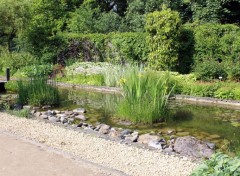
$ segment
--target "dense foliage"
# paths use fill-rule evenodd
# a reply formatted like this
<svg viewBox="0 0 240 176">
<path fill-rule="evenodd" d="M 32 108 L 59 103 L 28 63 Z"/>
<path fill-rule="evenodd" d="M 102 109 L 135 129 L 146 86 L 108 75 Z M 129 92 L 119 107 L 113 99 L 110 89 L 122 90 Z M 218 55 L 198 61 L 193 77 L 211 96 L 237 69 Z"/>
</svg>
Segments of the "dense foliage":
<svg viewBox="0 0 240 176">
<path fill-rule="evenodd" d="M 224 176 L 231 175 L 235 176 L 240 175 L 240 158 L 239 156 L 235 157 L 232 158 L 226 155 L 221 153 L 217 153 L 212 156 L 211 159 L 206 161 L 197 168 L 191 175 L 191 176 L 210 175 L 222 175 Z"/>
<path fill-rule="evenodd" d="M 21 65 L 48 64 L 54 64 L 58 63 L 62 65 L 68 64 L 68 60 L 97 61 L 105 61 L 119 63 L 135 62 L 149 64 L 150 68 L 164 70 L 168 69 L 177 71 L 181 73 L 188 73 L 192 71 L 196 71 L 200 79 L 209 80 L 213 78 L 217 78 L 224 72 L 224 77 L 234 80 L 238 80 L 239 70 L 236 65 L 239 65 L 239 51 L 240 47 L 239 28 L 239 14 L 240 0 L 203 0 L 191 1 L 181 0 L 175 1 L 171 0 L 167 1 L 163 0 L 123 0 L 125 1 L 113 0 L 107 1 L 83 0 L 79 1 L 73 0 L 59 0 L 55 1 L 47 0 L 2 0 L 0 3 L 0 67 L 3 69 L 10 66 L 15 72 L 22 66 L 13 63 L 13 56 L 20 54 L 20 59 L 16 59 Z M 203 77 L 200 69 L 202 62 L 213 62 L 220 59 L 222 61 L 220 73 L 205 73 Z M 27 53 L 37 60 L 38 62 L 21 59 L 22 53 Z M 6 50 L 15 53 L 6 55 Z M 204 67 L 210 71 L 211 67 Z"/>
</svg>

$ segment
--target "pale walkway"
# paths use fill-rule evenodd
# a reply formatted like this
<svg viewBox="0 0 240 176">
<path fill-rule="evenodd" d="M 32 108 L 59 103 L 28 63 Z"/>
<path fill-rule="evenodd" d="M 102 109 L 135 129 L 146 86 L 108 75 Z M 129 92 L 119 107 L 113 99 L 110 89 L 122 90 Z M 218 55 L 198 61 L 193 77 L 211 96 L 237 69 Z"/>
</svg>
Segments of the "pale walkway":
<svg viewBox="0 0 240 176">
<path fill-rule="evenodd" d="M 40 144 L 25 140 L 16 136 L 5 133 L 0 131 L 0 176 L 91 176 L 112 175 L 108 171 L 104 171 L 89 163 L 81 161 L 77 161 L 71 158 L 65 154 L 59 153 L 53 150 Z"/>
</svg>

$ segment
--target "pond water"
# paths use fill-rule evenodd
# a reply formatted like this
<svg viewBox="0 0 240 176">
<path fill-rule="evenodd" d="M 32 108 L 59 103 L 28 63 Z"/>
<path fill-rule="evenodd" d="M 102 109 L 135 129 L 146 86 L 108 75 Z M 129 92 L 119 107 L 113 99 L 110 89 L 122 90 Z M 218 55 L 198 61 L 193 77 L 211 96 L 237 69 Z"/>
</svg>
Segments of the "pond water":
<svg viewBox="0 0 240 176">
<path fill-rule="evenodd" d="M 118 103 L 122 97 L 116 94 L 110 94 L 93 92 L 89 92 L 82 90 L 73 90 L 61 89 L 62 98 L 60 110 L 72 109 L 80 107 L 85 108 L 87 111 L 86 115 L 89 119 L 88 122 L 94 124 L 98 122 L 108 124 L 112 126 L 132 129 L 136 129 L 141 133 L 149 132 L 161 135 L 169 139 L 168 131 L 175 131 L 175 136 L 181 136 L 192 135 L 202 140 L 216 143 L 217 148 L 228 153 L 240 151 L 240 108 L 234 108 L 214 106 L 195 104 L 191 104 L 186 102 L 173 100 L 169 104 L 169 121 L 162 123 L 158 123 L 151 126 L 130 124 L 129 122 L 122 122 L 115 113 Z"/>
</svg>

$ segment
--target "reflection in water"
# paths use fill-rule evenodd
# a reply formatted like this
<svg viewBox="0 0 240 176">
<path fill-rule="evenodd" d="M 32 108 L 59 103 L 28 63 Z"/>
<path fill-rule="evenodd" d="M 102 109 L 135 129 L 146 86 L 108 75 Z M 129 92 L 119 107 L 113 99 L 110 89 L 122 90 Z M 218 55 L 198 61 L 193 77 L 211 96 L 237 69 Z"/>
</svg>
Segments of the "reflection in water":
<svg viewBox="0 0 240 176">
<path fill-rule="evenodd" d="M 167 130 L 172 129 L 176 129 L 178 136 L 185 135 L 192 135 L 198 138 L 203 140 L 215 142 L 219 147 L 226 151 L 227 149 L 236 149 L 240 152 L 240 127 L 232 126 L 231 121 L 237 122 L 240 118 L 240 110 L 223 108 L 215 106 L 208 106 L 189 104 L 179 101 L 171 101 L 169 105 L 170 112 L 169 113 L 169 120 L 165 123 L 158 123 L 151 126 L 129 126 L 124 128 L 136 128 L 140 131 L 153 131 L 158 132 Z M 79 107 L 84 107 L 87 111 L 87 115 L 90 123 L 97 123 L 95 122 L 107 123 L 112 126 L 123 127 L 123 126 L 116 122 L 117 117 L 115 112 L 122 97 L 120 95 L 99 93 L 93 92 L 89 92 L 81 90 L 68 90 L 64 89 L 61 90 L 62 94 L 62 109 L 71 109 Z M 230 148 L 229 148 L 228 144 L 230 143 Z"/>
</svg>

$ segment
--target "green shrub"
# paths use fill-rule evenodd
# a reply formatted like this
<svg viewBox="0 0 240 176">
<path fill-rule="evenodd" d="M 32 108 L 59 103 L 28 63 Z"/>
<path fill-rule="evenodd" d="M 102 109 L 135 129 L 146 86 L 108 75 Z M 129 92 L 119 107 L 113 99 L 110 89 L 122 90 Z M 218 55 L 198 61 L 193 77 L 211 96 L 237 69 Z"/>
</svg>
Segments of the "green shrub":
<svg viewBox="0 0 240 176">
<path fill-rule="evenodd" d="M 9 82 L 5 83 L 5 87 L 7 91 L 11 91 L 16 92 L 18 88 L 17 83 L 16 81 L 7 81 Z"/>
<path fill-rule="evenodd" d="M 167 119 L 167 101 L 170 94 L 173 88 L 169 86 L 169 74 L 157 74 L 156 72 L 148 71 L 144 72 L 140 70 L 136 67 L 134 67 L 126 73 L 124 78 L 121 79 L 121 81 L 124 93 L 124 98 L 120 103 L 117 111 L 118 111 L 119 116 L 123 119 L 132 121 L 136 123 L 146 123 L 151 124 L 161 119 Z"/>
<path fill-rule="evenodd" d="M 98 34 L 82 34 L 66 33 L 61 36 L 70 43 L 73 41 L 79 43 L 78 47 L 79 51 L 78 58 L 82 61 L 107 61 L 113 63 L 138 62 L 142 62 L 146 61 L 148 53 L 148 48 L 146 44 L 146 33 L 120 33 Z M 68 56 L 67 51 L 65 53 L 66 57 Z"/>
<path fill-rule="evenodd" d="M 197 77 L 197 79 L 206 81 L 210 81 L 214 79 L 219 79 L 219 77 L 222 77 L 222 81 L 223 80 L 227 78 L 227 74 L 225 70 L 223 65 L 215 61 L 211 61 L 207 60 L 205 61 L 196 63 L 194 70 L 195 73 Z"/>
<path fill-rule="evenodd" d="M 18 87 L 17 91 L 18 93 L 18 97 L 17 102 L 24 105 L 24 104 L 28 104 L 37 106 L 48 105 L 58 105 L 59 103 L 59 95 L 58 90 L 55 86 L 55 82 L 53 81 L 48 82 L 46 78 L 38 77 L 36 77 L 29 80 L 24 81 L 22 80 L 17 81 Z"/>
<path fill-rule="evenodd" d="M 52 72 L 53 68 L 53 66 L 49 64 L 45 65 L 36 65 L 28 66 L 24 67 L 21 69 L 24 74 L 28 77 L 30 78 L 31 77 L 45 77 L 49 76 Z"/>
<path fill-rule="evenodd" d="M 228 75 L 228 79 L 234 81 L 240 81 L 240 63 L 238 62 L 231 62 L 230 64 L 228 63 L 225 64 L 225 70 L 226 70 Z"/>
<path fill-rule="evenodd" d="M 147 14 L 146 19 L 146 25 L 145 27 L 148 34 L 147 41 L 147 43 L 150 49 L 150 52 L 148 58 L 148 63 L 151 68 L 157 70 L 171 70 L 176 68 L 178 57 L 179 37 L 181 24 L 181 20 L 177 11 L 173 11 L 169 9 L 167 9 L 163 7 L 163 11 L 157 11 Z"/>
<path fill-rule="evenodd" d="M 223 87 L 219 88 L 214 94 L 214 97 L 222 99 L 234 99 L 234 95 L 233 91 L 231 87 Z"/>
<path fill-rule="evenodd" d="M 26 66 L 35 64 L 37 62 L 35 56 L 34 58 L 31 54 L 23 52 L 17 52 L 1 51 L 0 58 L 0 64 L 2 67 L 3 68 L 9 67 L 11 70 L 12 75 L 14 73 L 19 69 Z"/>
<path fill-rule="evenodd" d="M 230 176 L 235 176 L 240 175 L 240 157 L 238 156 L 232 158 L 224 154 L 220 153 L 215 153 L 211 158 L 211 159 L 206 161 L 202 164 L 195 170 L 193 172 L 191 175 L 192 176 L 203 176 L 212 175 Z"/>
</svg>

